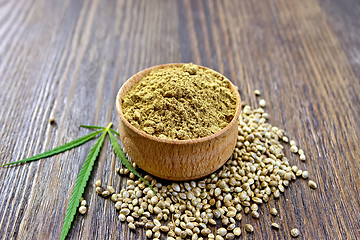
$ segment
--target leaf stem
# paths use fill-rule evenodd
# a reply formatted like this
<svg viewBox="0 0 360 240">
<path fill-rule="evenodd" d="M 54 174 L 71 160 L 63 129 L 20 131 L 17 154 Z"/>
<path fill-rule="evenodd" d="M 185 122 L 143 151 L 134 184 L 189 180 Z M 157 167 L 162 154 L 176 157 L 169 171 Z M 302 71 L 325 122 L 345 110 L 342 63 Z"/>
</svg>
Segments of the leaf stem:
<svg viewBox="0 0 360 240">
<path fill-rule="evenodd" d="M 105 129 L 106 132 L 109 131 L 109 130 L 111 127 L 113 123 L 111 121 Z"/>
<path fill-rule="evenodd" d="M 95 126 L 84 125 L 80 125 L 80 127 L 86 128 L 89 129 L 105 129 L 105 127 Z"/>
</svg>

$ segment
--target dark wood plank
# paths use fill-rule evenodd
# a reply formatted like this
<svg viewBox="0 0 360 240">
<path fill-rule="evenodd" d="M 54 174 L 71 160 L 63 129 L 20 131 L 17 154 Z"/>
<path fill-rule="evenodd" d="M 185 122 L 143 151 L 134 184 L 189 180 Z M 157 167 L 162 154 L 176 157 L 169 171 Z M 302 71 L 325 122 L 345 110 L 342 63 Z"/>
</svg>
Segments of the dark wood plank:
<svg viewBox="0 0 360 240">
<path fill-rule="evenodd" d="M 360 33 L 359 29 L 360 5 L 356 0 L 337 1 L 333 0 L 206 1 L 81 1 L 9 0 L 0 2 L 0 131 L 0 163 L 5 163 L 36 154 L 85 134 L 89 131 L 79 128 L 79 124 L 104 125 L 113 120 L 115 127 L 118 121 L 114 104 L 116 93 L 126 79 L 138 71 L 150 66 L 172 62 L 191 62 L 213 68 L 227 76 L 238 86 L 243 102 L 258 106 L 252 90 L 260 88 L 267 103 L 271 124 L 286 129 L 305 151 L 309 159 L 304 163 L 286 151 L 291 162 L 310 172 L 320 187 L 315 191 L 309 189 L 306 181 L 296 181 L 278 201 L 261 206 L 262 217 L 258 221 L 246 216 L 241 223 L 250 222 L 256 228 L 253 235 L 243 234 L 242 238 L 257 239 L 289 239 L 292 227 L 300 228 L 302 239 L 360 239 L 360 233 L 360 192 L 360 125 L 359 121 L 360 113 Z M 0 239 L 57 239 L 60 235 L 67 204 L 78 172 L 91 147 L 90 143 L 81 147 L 51 158 L 22 166 L 0 169 Z M 120 223 L 112 203 L 97 196 L 92 186 L 97 178 L 113 185 L 118 192 L 126 182 L 113 172 L 120 165 L 106 141 L 84 195 L 89 204 L 89 211 L 84 217 L 77 214 L 68 239 L 145 239 L 143 231 L 130 232 L 125 225 Z M 280 214 L 281 229 L 276 232 L 268 227 L 272 217 L 267 214 L 269 206 L 276 206 Z M 52 115 L 56 120 L 56 125 L 47 124 Z"/>
</svg>

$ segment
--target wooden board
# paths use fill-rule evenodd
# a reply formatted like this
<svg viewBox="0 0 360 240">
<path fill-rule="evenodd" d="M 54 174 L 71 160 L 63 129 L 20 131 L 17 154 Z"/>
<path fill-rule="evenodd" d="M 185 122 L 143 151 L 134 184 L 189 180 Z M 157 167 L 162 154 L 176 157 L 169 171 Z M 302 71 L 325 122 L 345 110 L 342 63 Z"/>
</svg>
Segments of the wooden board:
<svg viewBox="0 0 360 240">
<path fill-rule="evenodd" d="M 112 120 L 117 127 L 118 119 L 115 107 L 115 96 L 123 82 L 138 71 L 154 65 L 173 62 L 192 62 L 215 69 L 231 79 L 238 87 L 243 100 L 253 106 L 258 106 L 252 90 L 260 88 L 267 103 L 271 124 L 286 129 L 288 133 L 306 152 L 308 159 L 304 164 L 287 151 L 290 161 L 309 171 L 318 184 L 318 191 L 310 190 L 306 181 L 296 181 L 276 203 L 261 206 L 262 217 L 258 221 L 246 216 L 242 221 L 252 223 L 256 229 L 253 235 L 243 233 L 242 238 L 257 239 L 290 239 L 290 229 L 297 227 L 301 232 L 299 239 L 360 239 L 360 160 L 360 96 L 360 5 L 358 0 L 334 0 L 210 1 L 85 1 L 72 0 L 58 1 L 32 0 L 0 1 L 0 163 L 6 163 L 36 154 L 88 133 L 88 130 L 79 128 L 79 124 L 106 125 Z M 57 239 L 60 235 L 65 212 L 77 174 L 92 145 L 89 143 L 81 147 L 48 159 L 16 167 L 0 169 L 0 239 Z M 118 192 L 125 182 L 113 171 L 120 166 L 107 140 L 95 167 L 84 196 L 90 205 L 86 216 L 76 216 L 68 239 L 145 239 L 142 231 L 132 232 L 119 222 L 112 202 L 98 197 L 92 186 L 97 178 L 112 184 Z M 274 231 L 269 226 L 270 218 L 267 208 L 274 204 L 279 211 L 280 231 Z M 57 124 L 53 126 L 48 123 L 49 117 L 55 117 Z"/>
</svg>

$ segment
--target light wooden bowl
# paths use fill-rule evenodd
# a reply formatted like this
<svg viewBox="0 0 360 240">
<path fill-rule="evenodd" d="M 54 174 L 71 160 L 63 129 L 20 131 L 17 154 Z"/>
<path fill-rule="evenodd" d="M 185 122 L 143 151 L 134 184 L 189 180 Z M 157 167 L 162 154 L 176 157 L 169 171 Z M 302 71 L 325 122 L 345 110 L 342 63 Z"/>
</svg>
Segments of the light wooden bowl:
<svg viewBox="0 0 360 240">
<path fill-rule="evenodd" d="M 117 94 L 116 103 L 116 107 L 120 118 L 119 131 L 122 143 L 125 151 L 138 166 L 147 172 L 153 175 L 164 179 L 182 181 L 195 179 L 203 177 L 219 169 L 228 159 L 231 155 L 235 146 L 237 139 L 238 128 L 237 124 L 239 115 L 241 111 L 240 96 L 237 90 L 228 79 L 229 89 L 233 92 L 236 98 L 236 108 L 235 115 L 231 122 L 225 128 L 214 134 L 203 138 L 187 140 L 176 140 L 162 139 L 148 134 L 139 130 L 129 123 L 124 117 L 122 110 L 122 97 L 130 90 L 132 86 L 138 82 L 152 70 L 173 66 L 180 66 L 184 63 L 174 63 L 172 64 L 165 64 L 151 67 L 141 71 L 134 75 L 125 82 Z M 205 67 L 200 66 L 201 68 L 206 69 Z"/>
</svg>

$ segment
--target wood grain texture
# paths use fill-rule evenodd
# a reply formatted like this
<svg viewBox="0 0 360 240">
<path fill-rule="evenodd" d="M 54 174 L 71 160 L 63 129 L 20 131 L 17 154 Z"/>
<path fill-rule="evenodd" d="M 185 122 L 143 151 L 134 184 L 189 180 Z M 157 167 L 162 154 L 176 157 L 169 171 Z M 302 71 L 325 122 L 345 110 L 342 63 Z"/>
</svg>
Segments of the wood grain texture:
<svg viewBox="0 0 360 240">
<path fill-rule="evenodd" d="M 299 239 L 360 239 L 360 143 L 360 79 L 360 5 L 358 0 L 337 1 L 333 0 L 204 1 L 94 1 L 69 0 L 61 1 L 29 0 L 0 1 L 0 164 L 21 159 L 52 148 L 72 139 L 87 134 L 88 130 L 78 128 L 80 124 L 105 125 L 112 120 L 117 127 L 118 119 L 115 107 L 115 96 L 123 82 L 136 72 L 154 65 L 173 62 L 192 62 L 209 67 L 224 74 L 238 86 L 243 101 L 258 106 L 252 90 L 260 88 L 267 103 L 271 124 L 285 129 L 307 153 L 308 160 L 303 164 L 286 149 L 290 162 L 308 170 L 318 184 L 318 191 L 310 190 L 305 181 L 296 181 L 277 202 L 261 206 L 262 218 L 256 221 L 247 216 L 241 221 L 251 223 L 256 228 L 253 235 L 243 234 L 242 238 L 255 239 L 289 239 L 290 228 L 297 227 L 302 231 Z M 57 239 L 60 235 L 67 204 L 79 170 L 91 147 L 91 143 L 48 159 L 16 167 L 0 169 L 0 239 Z M 86 216 L 77 215 L 68 239 L 145 239 L 142 231 L 132 232 L 117 220 L 117 214 L 112 203 L 97 196 L 91 186 L 98 178 L 120 190 L 125 181 L 113 172 L 119 166 L 107 139 L 84 194 L 90 206 Z M 275 205 L 279 211 L 280 231 L 274 231 L 268 226 L 272 218 L 267 213 L 267 207 Z M 47 123 L 51 115 L 55 117 L 57 124 L 53 126 Z"/>
</svg>

